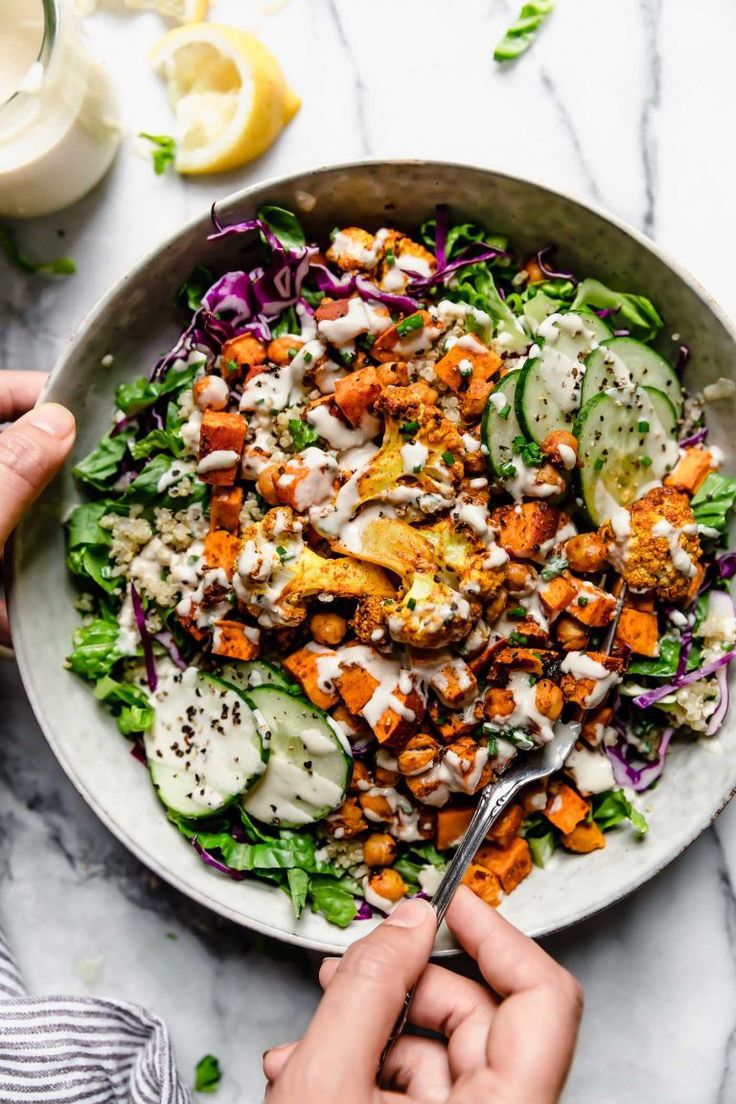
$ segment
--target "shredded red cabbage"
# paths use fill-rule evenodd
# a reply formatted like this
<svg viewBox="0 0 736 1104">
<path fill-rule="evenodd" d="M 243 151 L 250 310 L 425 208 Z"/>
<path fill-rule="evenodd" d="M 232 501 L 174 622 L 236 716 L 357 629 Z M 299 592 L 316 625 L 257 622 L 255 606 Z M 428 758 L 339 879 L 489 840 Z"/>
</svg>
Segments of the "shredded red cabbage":
<svg viewBox="0 0 736 1104">
<path fill-rule="evenodd" d="M 684 448 L 696 446 L 706 441 L 708 434 L 708 427 L 702 427 L 679 441 L 679 445 Z"/>
<path fill-rule="evenodd" d="M 539 251 L 536 256 L 538 265 L 547 279 L 561 279 L 568 280 L 576 285 L 578 282 L 573 273 L 569 272 L 556 271 L 549 266 L 544 259 L 545 254 L 556 251 L 556 247 L 550 244 Z"/>
<path fill-rule="evenodd" d="M 203 848 L 199 844 L 196 838 L 192 838 L 191 843 L 203 862 L 234 880 L 243 880 L 246 875 L 242 872 L 233 870 L 224 863 L 218 860 Z"/>
<path fill-rule="evenodd" d="M 360 274 L 356 274 L 355 281 L 355 287 L 359 295 L 365 300 L 379 302 L 390 309 L 413 314 L 419 307 L 419 302 L 405 295 L 392 294 L 381 289 L 372 284 L 369 280 Z"/>
<path fill-rule="evenodd" d="M 729 707 L 730 695 L 726 668 L 722 667 L 716 673 L 716 679 L 719 691 L 719 702 L 714 712 L 711 716 L 708 723 L 705 734 L 707 736 L 712 736 L 720 729 Z"/>
<path fill-rule="evenodd" d="M 657 759 L 651 762 L 636 764 L 627 759 L 625 751 L 626 744 L 621 739 L 617 745 L 605 747 L 606 752 L 612 765 L 614 777 L 618 785 L 631 788 L 638 792 L 648 789 L 661 775 L 664 769 L 667 751 L 674 734 L 674 728 L 667 728 L 662 734 L 658 751 Z"/>
<path fill-rule="evenodd" d="M 721 668 L 727 666 L 736 655 L 736 647 L 706 664 L 700 668 L 687 674 L 674 677 L 672 683 L 646 692 L 632 699 L 634 705 L 639 708 L 646 708 L 667 696 L 675 690 L 703 679 L 713 674 Z"/>
<path fill-rule="evenodd" d="M 449 210 L 446 204 L 437 204 L 435 210 L 435 255 L 438 269 L 444 269 L 447 262 L 446 253 L 447 241 L 449 230 Z"/>
<path fill-rule="evenodd" d="M 718 557 L 715 562 L 718 575 L 721 579 L 726 580 L 730 579 L 736 575 L 736 552 L 728 552 Z"/>
<path fill-rule="evenodd" d="M 153 635 L 153 639 L 160 643 L 168 653 L 170 657 L 179 669 L 184 670 L 187 668 L 187 664 L 182 656 L 180 651 L 172 634 L 167 631 L 162 631 Z"/>
<path fill-rule="evenodd" d="M 685 368 L 689 360 L 691 353 L 689 346 L 683 344 L 679 346 L 678 358 L 675 367 L 676 373 L 681 373 Z"/>
<path fill-rule="evenodd" d="M 147 759 L 144 748 L 138 741 L 134 741 L 131 746 L 130 753 L 133 758 L 143 766 L 147 766 Z"/>
<path fill-rule="evenodd" d="M 135 586 L 131 581 L 130 589 L 131 599 L 134 617 L 141 641 L 144 655 L 148 685 L 152 692 L 156 690 L 158 680 L 156 672 L 152 641 L 152 637 L 147 628 L 144 613 L 138 592 Z"/>
<path fill-rule="evenodd" d="M 408 291 L 422 291 L 438 284 L 445 284 L 449 277 L 459 270 L 470 265 L 507 256 L 507 252 L 491 247 L 487 247 L 482 242 L 468 247 L 463 256 L 439 269 L 427 277 L 414 278 L 408 286 Z M 474 252 L 480 247 L 481 251 L 478 253 Z"/>
<path fill-rule="evenodd" d="M 613 331 L 614 337 L 622 337 L 629 336 L 631 330 L 625 329 L 617 329 Z"/>
<path fill-rule="evenodd" d="M 372 919 L 374 915 L 374 911 L 367 901 L 362 900 L 358 908 L 358 910 L 354 919 L 357 920 L 368 920 Z"/>
</svg>

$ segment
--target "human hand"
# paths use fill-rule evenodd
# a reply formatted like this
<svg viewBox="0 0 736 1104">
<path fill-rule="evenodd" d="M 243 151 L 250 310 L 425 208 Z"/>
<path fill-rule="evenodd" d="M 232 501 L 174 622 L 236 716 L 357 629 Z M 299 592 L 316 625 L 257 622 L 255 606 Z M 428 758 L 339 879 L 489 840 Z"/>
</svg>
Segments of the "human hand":
<svg viewBox="0 0 736 1104">
<path fill-rule="evenodd" d="M 403 1093 L 409 1101 L 460 1104 L 555 1104 L 561 1092 L 572 1060 L 582 1008 L 582 992 L 576 980 L 541 949 L 462 885 L 447 914 L 448 925 L 463 948 L 474 958 L 491 989 L 428 961 L 435 935 L 434 912 L 421 897 L 403 903 L 376 931 L 352 945 L 341 960 L 325 959 L 319 977 L 325 993 L 302 1040 L 266 1052 L 263 1070 L 268 1080 L 266 1104 L 372 1104 L 395 1101 Z M 446 1041 L 403 1035 L 390 1052 L 383 1075 L 383 1092 L 375 1083 L 380 1056 L 410 987 L 417 982 L 408 1022 L 442 1035 Z"/>
<path fill-rule="evenodd" d="M 14 423 L 0 433 L 0 559 L 7 539 L 25 511 L 48 484 L 62 465 L 71 450 L 75 433 L 75 420 L 70 412 L 58 404 L 49 403 L 34 407 L 46 379 L 46 374 L 32 371 L 0 371 L 0 425 L 7 421 Z M 10 636 L 6 606 L 0 600 L 0 644 L 9 644 Z"/>
</svg>

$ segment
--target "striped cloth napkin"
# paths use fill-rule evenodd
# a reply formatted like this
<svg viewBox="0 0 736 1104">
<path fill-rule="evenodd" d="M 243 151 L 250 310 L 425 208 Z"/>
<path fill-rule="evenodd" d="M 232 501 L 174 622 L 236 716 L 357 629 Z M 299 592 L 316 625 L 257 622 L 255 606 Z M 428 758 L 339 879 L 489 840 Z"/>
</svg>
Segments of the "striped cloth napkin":
<svg viewBox="0 0 736 1104">
<path fill-rule="evenodd" d="M 0 933 L 0 1103 L 5 1104 L 144 1104 L 191 1104 L 191 1095 L 178 1078 L 167 1029 L 158 1018 L 133 1005 L 89 997 L 61 996 L 40 998 L 28 997 L 14 962 Z"/>
</svg>

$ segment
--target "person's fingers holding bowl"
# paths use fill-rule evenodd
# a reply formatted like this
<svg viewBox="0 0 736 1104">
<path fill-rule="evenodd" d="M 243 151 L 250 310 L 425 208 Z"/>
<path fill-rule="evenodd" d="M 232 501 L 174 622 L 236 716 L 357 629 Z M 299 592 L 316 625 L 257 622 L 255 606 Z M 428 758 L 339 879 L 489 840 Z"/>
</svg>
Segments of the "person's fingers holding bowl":
<svg viewBox="0 0 736 1104">
<path fill-rule="evenodd" d="M 55 403 L 46 403 L 29 411 L 0 433 L 0 550 L 24 512 L 46 487 L 65 461 L 72 447 L 75 433 L 75 419 L 69 410 Z"/>
<path fill-rule="evenodd" d="M 25 370 L 21 371 L 3 370 L 0 373 L 0 425 L 14 420 L 29 411 L 37 402 L 48 378 L 48 373 Z"/>
</svg>

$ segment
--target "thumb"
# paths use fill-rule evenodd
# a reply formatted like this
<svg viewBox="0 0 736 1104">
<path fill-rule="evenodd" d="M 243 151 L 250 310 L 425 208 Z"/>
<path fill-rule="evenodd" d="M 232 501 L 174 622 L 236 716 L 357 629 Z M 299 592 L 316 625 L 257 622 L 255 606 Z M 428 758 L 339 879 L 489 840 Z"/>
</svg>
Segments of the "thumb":
<svg viewBox="0 0 736 1104">
<path fill-rule="evenodd" d="M 413 898 L 402 903 L 380 927 L 350 947 L 340 963 L 303 1039 L 285 1068 L 298 1084 L 301 1070 L 320 1071 L 320 1086 L 315 1085 L 314 1099 L 328 1100 L 348 1098 L 366 1082 L 374 1084 L 380 1055 L 403 1004 L 407 992 L 415 983 L 427 964 L 436 932 L 436 916 L 430 904 L 421 898 Z"/>
<path fill-rule="evenodd" d="M 0 434 L 0 551 L 24 512 L 50 482 L 68 456 L 74 441 L 75 429 L 75 417 L 63 406 L 53 403 L 47 403 L 31 410 Z"/>
</svg>

